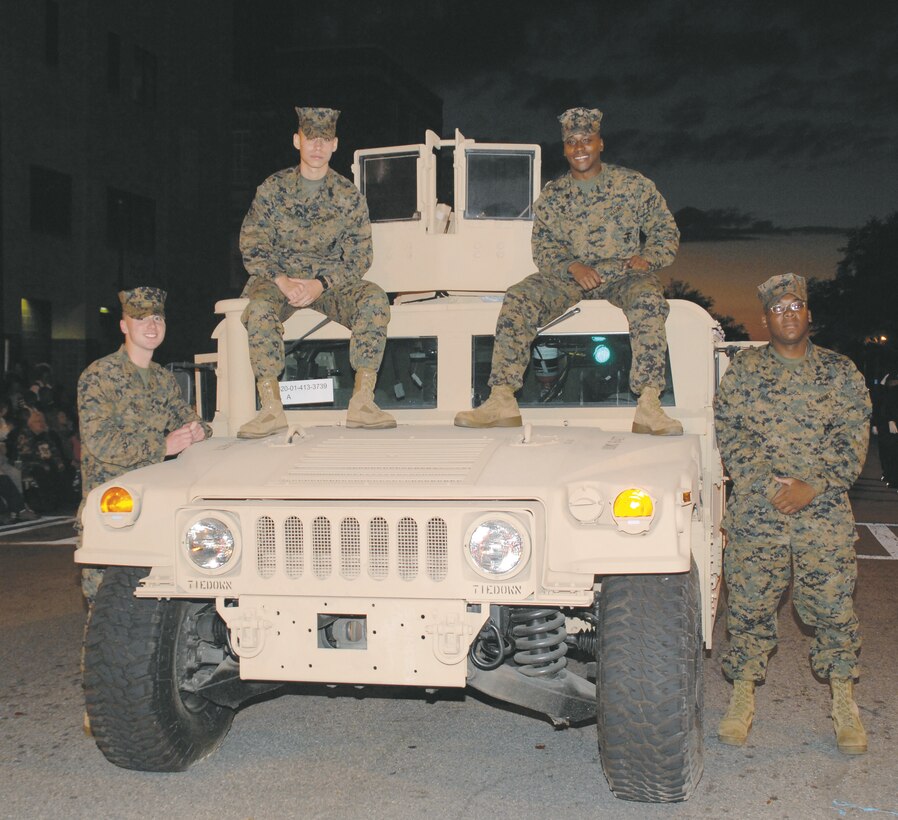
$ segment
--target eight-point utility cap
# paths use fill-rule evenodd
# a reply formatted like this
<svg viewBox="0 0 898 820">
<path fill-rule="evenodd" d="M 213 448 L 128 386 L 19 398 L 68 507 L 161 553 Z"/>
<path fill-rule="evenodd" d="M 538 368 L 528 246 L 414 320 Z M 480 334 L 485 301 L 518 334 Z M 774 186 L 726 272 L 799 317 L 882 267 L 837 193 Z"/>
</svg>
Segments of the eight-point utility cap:
<svg viewBox="0 0 898 820">
<path fill-rule="evenodd" d="M 312 139 L 317 138 L 334 139 L 336 135 L 336 123 L 341 111 L 329 108 L 295 107 L 298 118 L 298 127 L 305 137 Z"/>
<path fill-rule="evenodd" d="M 599 132 L 603 113 L 598 109 L 589 109 L 581 107 L 569 109 L 558 117 L 562 127 L 562 139 L 566 139 L 573 134 L 591 134 Z"/>
<path fill-rule="evenodd" d="M 118 294 L 122 307 L 123 315 L 138 319 L 145 318 L 149 316 L 159 316 L 164 318 L 164 304 L 168 293 L 158 288 L 145 286 L 141 286 L 128 290 L 123 290 Z"/>
<path fill-rule="evenodd" d="M 788 273 L 772 276 L 758 287 L 758 297 L 766 311 L 769 308 L 787 294 L 791 294 L 806 302 L 807 298 L 807 285 L 805 277 L 789 272 Z"/>
</svg>

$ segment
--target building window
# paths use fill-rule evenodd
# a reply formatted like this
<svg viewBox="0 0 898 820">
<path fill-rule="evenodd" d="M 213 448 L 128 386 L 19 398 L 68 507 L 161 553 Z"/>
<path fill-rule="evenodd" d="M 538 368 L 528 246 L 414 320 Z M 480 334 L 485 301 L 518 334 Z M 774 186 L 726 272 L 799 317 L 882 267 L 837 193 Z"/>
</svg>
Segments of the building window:
<svg viewBox="0 0 898 820">
<path fill-rule="evenodd" d="M 69 175 L 38 166 L 30 166 L 30 226 L 32 230 L 48 234 L 66 237 L 71 236 L 72 211 L 72 181 Z"/>
<path fill-rule="evenodd" d="M 121 81 L 121 36 L 113 32 L 108 32 L 107 37 L 106 66 L 107 88 L 110 92 L 117 93 L 120 91 Z"/>
<path fill-rule="evenodd" d="M 200 170 L 202 166 L 199 134 L 196 129 L 182 128 L 179 134 L 179 193 L 181 206 L 186 210 L 197 210 L 200 206 Z"/>
<path fill-rule="evenodd" d="M 155 200 L 115 188 L 107 188 L 107 221 L 106 242 L 108 247 L 123 251 L 151 255 L 155 253 Z"/>
<path fill-rule="evenodd" d="M 50 300 L 29 298 L 23 298 L 20 303 L 21 309 L 22 355 L 26 360 L 35 361 L 50 361 L 52 357 L 52 335 L 53 319 L 52 304 Z"/>
<path fill-rule="evenodd" d="M 48 66 L 55 67 L 59 65 L 59 3 L 55 0 L 45 0 L 45 61 Z"/>
<path fill-rule="evenodd" d="M 250 180 L 251 164 L 251 153 L 252 135 L 249 129 L 237 129 L 232 132 L 232 180 L 238 184 L 245 184 Z"/>
<path fill-rule="evenodd" d="M 157 74 L 157 60 L 154 54 L 138 46 L 134 46 L 133 55 L 132 78 L 132 99 L 140 105 L 149 108 L 155 108 L 156 104 Z"/>
</svg>

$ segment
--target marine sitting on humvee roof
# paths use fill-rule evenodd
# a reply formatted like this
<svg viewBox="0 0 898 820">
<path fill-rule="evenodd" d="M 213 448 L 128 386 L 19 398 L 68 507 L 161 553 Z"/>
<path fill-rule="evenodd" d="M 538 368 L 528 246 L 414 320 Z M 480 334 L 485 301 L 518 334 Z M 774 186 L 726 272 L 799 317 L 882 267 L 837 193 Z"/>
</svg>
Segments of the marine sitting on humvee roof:
<svg viewBox="0 0 898 820">
<path fill-rule="evenodd" d="M 721 572 L 722 468 L 713 435 L 716 323 L 696 304 L 674 300 L 667 320 L 663 402 L 687 435 L 664 437 L 632 435 L 631 348 L 626 315 L 604 299 L 585 299 L 538 335 L 517 401 L 530 422 L 521 428 L 458 429 L 451 422 L 463 402 L 475 408 L 485 397 L 501 295 L 533 265 L 530 249 L 533 204 L 540 191 L 540 146 L 477 143 L 458 133 L 448 140 L 428 131 L 424 143 L 357 151 L 353 169 L 356 184 L 367 198 L 376 253 L 368 278 L 396 294 L 375 394 L 378 405 L 397 419 L 397 428 L 347 430 L 345 413 L 352 395 L 351 331 L 311 309 L 298 310 L 284 321 L 285 365 L 281 384 L 289 433 L 251 441 L 236 435 L 257 413 L 242 298 L 219 301 L 216 354 L 217 393 L 212 437 L 165 464 L 140 469 L 94 489 L 85 504 L 79 562 L 110 566 L 97 596 L 85 650 L 85 702 L 98 747 L 115 765 L 144 770 L 179 771 L 211 752 L 226 736 L 236 709 L 253 695 L 286 682 L 469 688 L 549 717 L 556 726 L 595 718 L 601 763 L 614 794 L 625 799 L 665 802 L 689 798 L 702 774 L 702 644 L 710 645 Z"/>
<path fill-rule="evenodd" d="M 475 410 L 458 412 L 454 424 L 465 427 L 521 426 L 521 418 L 514 394 L 523 386 L 523 375 L 537 330 L 576 305 L 582 299 L 606 299 L 623 310 L 629 321 L 633 354 L 630 389 L 639 396 L 632 432 L 659 435 L 682 435 L 682 424 L 663 413 L 659 398 L 664 389 L 666 337 L 664 323 L 669 311 L 656 270 L 673 262 L 680 234 L 664 199 L 652 183 L 636 171 L 600 162 L 604 144 L 600 134 L 601 110 L 573 107 L 560 115 L 564 151 L 571 173 L 547 184 L 534 206 L 532 251 L 539 270 L 508 290 L 497 322 L 490 380 L 491 396 Z"/>
<path fill-rule="evenodd" d="M 375 405 L 373 391 L 384 351 L 390 312 L 387 296 L 375 283 L 363 279 L 371 264 L 372 252 L 370 223 L 364 199 L 350 182 L 329 168 L 330 159 L 337 147 L 336 124 L 340 111 L 327 108 L 296 108 L 299 123 L 292 142 L 300 154 L 300 164 L 271 175 L 259 188 L 241 227 L 240 246 L 250 276 L 242 295 L 250 299 L 243 316 L 249 339 L 249 350 L 261 405 L 258 415 L 239 429 L 238 438 L 262 438 L 287 428 L 277 378 L 284 368 L 283 321 L 299 309 L 311 307 L 352 329 L 351 365 L 356 374 L 354 392 L 347 411 L 346 427 L 376 429 L 395 427 L 395 419 Z"/>
</svg>

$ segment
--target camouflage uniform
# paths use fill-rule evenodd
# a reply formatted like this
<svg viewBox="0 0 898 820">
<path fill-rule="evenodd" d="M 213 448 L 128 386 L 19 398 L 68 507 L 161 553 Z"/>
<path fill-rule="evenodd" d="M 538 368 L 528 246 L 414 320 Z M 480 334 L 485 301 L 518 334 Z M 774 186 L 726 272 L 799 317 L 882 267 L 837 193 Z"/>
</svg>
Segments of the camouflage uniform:
<svg viewBox="0 0 898 820">
<path fill-rule="evenodd" d="M 810 655 L 814 672 L 821 678 L 852 678 L 857 675 L 858 621 L 851 601 L 856 579 L 855 530 L 847 493 L 862 469 L 868 444 L 870 400 L 863 378 L 848 358 L 809 343 L 805 359 L 783 360 L 770 346 L 747 349 L 738 354 L 725 373 L 716 400 L 716 429 L 720 451 L 735 486 L 723 521 L 729 535 L 724 557 L 724 571 L 728 589 L 728 627 L 732 643 L 722 659 L 723 672 L 732 680 L 764 681 L 768 656 L 777 644 L 777 607 L 792 573 L 794 582 L 793 601 L 802 621 L 816 630 Z M 769 501 L 780 486 L 773 477 L 795 477 L 811 485 L 818 493 L 809 505 L 793 514 L 780 513 Z"/>
<path fill-rule="evenodd" d="M 378 371 L 383 355 L 390 313 L 387 296 L 378 285 L 362 279 L 372 261 L 371 230 L 365 201 L 353 184 L 330 169 L 317 189 L 304 196 L 299 167 L 289 168 L 270 176 L 259 188 L 241 227 L 240 246 L 246 268 L 250 275 L 242 295 L 251 300 L 241 319 L 248 330 L 250 358 L 256 380 L 278 377 L 284 368 L 283 322 L 295 312 L 273 280 L 280 275 L 301 279 L 325 278 L 328 287 L 311 307 L 352 330 L 350 362 L 353 369 L 366 368 Z"/>
<path fill-rule="evenodd" d="M 90 491 L 101 484 L 134 469 L 162 462 L 166 455 L 166 437 L 168 433 L 194 421 L 201 423 L 207 437 L 211 435 L 211 428 L 200 420 L 192 408 L 185 403 L 174 376 L 153 361 L 144 373 L 133 363 L 123 345 L 118 351 L 94 362 L 85 369 L 79 378 L 77 388 L 78 409 L 82 451 L 82 501 L 76 518 L 79 522 L 84 504 Z M 93 600 L 102 577 L 103 569 L 85 567 L 82 571 L 82 590 L 87 600 Z M 124 312 L 134 316 L 127 304 Z M 136 291 L 148 291 L 152 289 L 141 288 Z"/>
<path fill-rule="evenodd" d="M 633 359 L 630 386 L 637 395 L 648 386 L 663 392 L 665 384 L 666 318 L 669 311 L 658 276 L 653 272 L 672 263 L 678 249 L 679 232 L 665 201 L 652 182 L 636 171 L 604 163 L 593 187 L 582 190 L 570 173 L 546 185 L 535 205 L 532 245 L 533 258 L 539 271 L 508 289 L 497 324 L 490 386 L 507 385 L 519 390 L 529 358 L 529 347 L 541 327 L 584 299 L 606 299 L 624 311 L 630 324 Z M 576 261 L 594 268 L 603 279 L 601 286 L 584 292 L 567 268 Z M 643 272 L 623 267 L 628 259 L 638 253 L 648 261 L 651 270 Z M 640 232 L 647 237 L 641 245 Z"/>
</svg>

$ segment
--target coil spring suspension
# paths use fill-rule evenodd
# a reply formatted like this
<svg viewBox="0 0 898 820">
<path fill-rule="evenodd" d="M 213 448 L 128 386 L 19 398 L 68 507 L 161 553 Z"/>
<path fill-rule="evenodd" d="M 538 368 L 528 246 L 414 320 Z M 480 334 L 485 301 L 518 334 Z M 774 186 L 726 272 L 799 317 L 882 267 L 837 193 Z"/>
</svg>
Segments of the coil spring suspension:
<svg viewBox="0 0 898 820">
<path fill-rule="evenodd" d="M 521 608 L 511 611 L 512 633 L 517 651 L 514 656 L 515 662 L 520 665 L 519 672 L 530 677 L 552 677 L 566 667 L 567 663 L 565 656 L 567 652 L 565 621 L 564 615 L 558 609 L 540 609 Z"/>
</svg>

